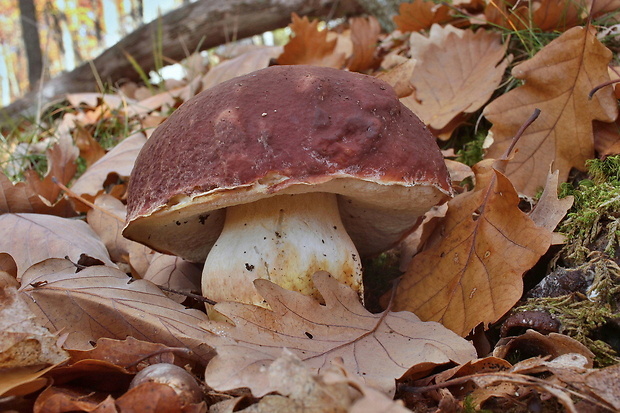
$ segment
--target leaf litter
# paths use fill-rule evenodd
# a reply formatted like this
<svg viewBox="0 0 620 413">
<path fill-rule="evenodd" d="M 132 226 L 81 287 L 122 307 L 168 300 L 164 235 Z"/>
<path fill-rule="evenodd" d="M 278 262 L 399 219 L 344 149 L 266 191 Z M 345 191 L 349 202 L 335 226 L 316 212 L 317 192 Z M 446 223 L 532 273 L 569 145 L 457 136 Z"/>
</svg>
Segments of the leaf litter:
<svg viewBox="0 0 620 413">
<path fill-rule="evenodd" d="M 528 407 L 554 402 L 568 411 L 596 408 L 606 411 L 618 410 L 617 365 L 593 370 L 590 350 L 564 334 L 543 336 L 533 330 L 492 343 L 477 326 L 495 327 L 519 300 L 524 289 L 523 276 L 551 246 L 567 240 L 553 230 L 573 201 L 557 198 L 557 186 L 568 179 L 570 168 L 581 169 L 596 153 L 612 157 L 619 147 L 617 100 L 613 87 L 601 88 L 590 101 L 586 95 L 616 72 L 606 69 L 612 54 L 600 43 L 592 27 L 583 28 L 585 1 L 566 6 L 565 2 L 536 1 L 509 7 L 502 2 L 455 1 L 451 7 L 423 0 L 401 5 L 396 21 L 399 31 L 382 34 L 374 17 L 349 19 L 342 27 L 320 29 L 318 21 L 292 15 L 292 39 L 286 46 L 245 48 L 220 56 L 224 62 L 207 70 L 190 61 L 192 77 L 161 93 L 133 84 L 124 85 L 117 95 L 72 94 L 67 101 L 78 111 L 61 115 L 56 141 L 47 154 L 47 171 L 42 178 L 33 170 L 21 170 L 24 181 L 16 183 L 0 173 L 3 228 L 14 228 L 0 242 L 0 283 L 4 299 L 0 303 L 20 307 L 21 324 L 32 337 L 7 330 L 0 337 L 25 349 L 37 342 L 64 355 L 35 365 L 2 370 L 0 390 L 22 402 L 19 395 L 35 395 L 33 411 L 119 411 L 158 394 L 152 405 L 172 411 L 230 411 L 251 403 L 244 411 L 302 410 L 309 408 L 334 411 L 404 411 L 426 409 L 488 408 L 503 412 L 515 402 Z M 485 159 L 473 167 L 475 177 L 451 160 L 456 197 L 448 204 L 448 213 L 424 221 L 412 258 L 396 292 L 394 309 L 375 314 L 368 312 L 346 288 L 325 275 L 316 275 L 326 306 L 261 280 L 256 285 L 271 302 L 271 310 L 235 303 L 218 303 L 215 308 L 228 317 L 229 323 L 209 321 L 200 304 L 192 304 L 185 294 L 199 290 L 200 267 L 129 243 L 120 236 L 124 194 L 135 157 L 154 128 L 185 99 L 223 80 L 267 66 L 272 58 L 283 64 L 316 64 L 363 72 L 386 79 L 446 144 L 453 145 L 474 122 L 488 131 Z M 147 386 L 128 391 L 128 383 L 137 370 L 154 363 L 174 363 L 191 370 L 197 379 L 214 388 L 204 390 L 209 404 L 183 405 L 169 386 Z M 126 108 L 126 115 L 138 122 L 107 153 L 88 131 L 89 124 L 113 117 L 112 106 Z M 512 44 L 531 27 L 564 33 L 512 69 L 512 79 L 503 72 L 512 65 Z M 504 153 L 510 138 L 535 106 L 542 109 L 541 118 L 526 131 L 511 161 L 494 160 Z M 593 18 L 617 9 L 617 0 L 594 4 Z M 495 357 L 477 358 L 472 343 L 460 337 L 468 334 L 482 357 L 496 347 Z M 525 342 L 528 358 L 512 363 L 505 360 L 522 351 Z M 78 173 L 74 163 L 79 153 L 89 167 Z M 501 34 L 486 23 L 506 27 L 512 38 Z M 542 186 L 546 189 L 539 201 L 531 199 Z M 87 213 L 86 222 L 65 218 Z M 526 198 L 535 208 L 521 212 Z M 166 295 L 156 284 L 178 291 Z M 467 27 L 472 23 L 481 25 L 475 32 Z M 53 377 L 54 385 L 41 392 Z M 12 169 L 11 178 L 21 171 Z"/>
</svg>

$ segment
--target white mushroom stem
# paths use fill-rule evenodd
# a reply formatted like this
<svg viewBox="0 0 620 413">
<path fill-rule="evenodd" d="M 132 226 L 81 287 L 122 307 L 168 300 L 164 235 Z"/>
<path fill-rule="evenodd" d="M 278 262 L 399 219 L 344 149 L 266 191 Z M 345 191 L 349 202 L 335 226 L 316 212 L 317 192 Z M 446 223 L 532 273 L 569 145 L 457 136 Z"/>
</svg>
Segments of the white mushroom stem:
<svg viewBox="0 0 620 413">
<path fill-rule="evenodd" d="M 275 196 L 252 203 L 227 208 L 223 231 L 206 259 L 202 279 L 203 295 L 216 301 L 237 301 L 265 306 L 263 298 L 258 294 L 253 285 L 253 280 L 260 278 L 268 279 L 284 288 L 297 291 L 320 299 L 320 295 L 314 287 L 311 277 L 316 271 L 323 270 L 328 272 L 339 281 L 349 285 L 362 296 L 362 280 L 361 263 L 357 250 L 343 226 L 337 204 L 336 195 L 324 193 L 303 194 Z"/>
</svg>

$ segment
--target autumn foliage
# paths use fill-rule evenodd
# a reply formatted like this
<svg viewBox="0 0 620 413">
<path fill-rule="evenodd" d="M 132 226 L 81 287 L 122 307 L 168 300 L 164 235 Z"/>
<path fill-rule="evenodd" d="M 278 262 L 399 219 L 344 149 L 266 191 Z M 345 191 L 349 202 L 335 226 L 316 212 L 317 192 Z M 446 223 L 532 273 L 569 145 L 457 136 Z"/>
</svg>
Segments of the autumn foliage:
<svg viewBox="0 0 620 413">
<path fill-rule="evenodd" d="M 555 229 L 573 205 L 572 197 L 558 198 L 558 186 L 585 171 L 589 159 L 620 154 L 617 88 L 606 86 L 589 95 L 594 88 L 619 77 L 618 56 L 604 43 L 603 28 L 590 22 L 620 8 L 617 0 L 600 2 L 545 0 L 528 2 L 454 1 L 451 6 L 424 0 L 401 4 L 394 33 L 384 33 L 373 16 L 352 18 L 331 30 L 306 16 L 291 15 L 290 40 L 284 46 L 237 48 L 210 69 L 199 65 L 193 76 L 164 90 L 127 84 L 108 94 L 67 95 L 66 110 L 56 113 L 39 154 L 46 159 L 46 169 L 38 172 L 5 155 L 0 188 L 0 397 L 15 396 L 8 408 L 50 412 L 73 411 L 231 411 L 249 404 L 259 411 L 394 411 L 442 406 L 463 407 L 471 395 L 476 408 L 492 405 L 500 411 L 511 399 L 522 405 L 549 399 L 571 413 L 585 406 L 611 412 L 620 409 L 617 365 L 595 370 L 593 353 L 582 344 L 558 331 L 545 335 L 530 330 L 517 338 L 493 336 L 526 292 L 524 277 L 553 246 L 566 241 Z M 312 276 L 325 304 L 260 279 L 254 284 L 270 308 L 225 301 L 214 306 L 223 319 L 209 319 L 199 298 L 201 264 L 166 255 L 124 238 L 126 188 L 135 158 L 155 127 L 192 95 L 231 78 L 275 64 L 325 66 L 377 76 L 392 85 L 399 97 L 439 139 L 452 179 L 454 198 L 428 213 L 423 223 L 387 255 L 398 255 L 401 271 L 395 286 L 387 279 L 361 303 L 355 293 L 323 271 Z M 203 387 L 198 399 L 191 401 L 169 384 L 143 383 L 129 387 L 137 372 L 157 362 L 181 366 Z M 483 157 L 465 166 L 456 154 L 483 132 Z M 96 132 L 102 125 L 117 122 L 126 126 L 105 150 Z M 533 51 L 520 40 L 544 32 L 553 37 Z M 531 359 L 506 361 L 527 346 Z M 13 131 L 10 151 L 17 153 L 24 148 Z M 607 262 L 615 274 L 617 267 L 610 255 L 595 258 Z M 540 116 L 524 129 L 535 108 Z M 618 28 L 617 14 L 610 19 Z M 15 129 L 28 130 L 26 122 Z"/>
</svg>

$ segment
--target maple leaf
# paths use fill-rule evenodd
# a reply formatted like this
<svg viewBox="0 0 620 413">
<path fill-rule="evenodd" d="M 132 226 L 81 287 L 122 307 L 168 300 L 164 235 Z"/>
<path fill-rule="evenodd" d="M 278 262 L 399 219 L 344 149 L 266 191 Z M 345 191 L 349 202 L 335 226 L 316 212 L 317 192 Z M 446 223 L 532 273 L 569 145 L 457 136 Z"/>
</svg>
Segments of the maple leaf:
<svg viewBox="0 0 620 413">
<path fill-rule="evenodd" d="M 22 277 L 22 286 L 19 291 L 39 321 L 53 331 L 61 330 L 68 335 L 63 348 L 86 350 L 92 348 L 91 343 L 102 337 L 122 339 L 132 336 L 140 340 L 190 349 L 199 357 L 207 361 L 212 355 L 208 343 L 213 335 L 197 326 L 208 319 L 204 313 L 186 308 L 169 299 L 153 284 L 144 280 L 133 280 L 118 269 L 102 266 L 87 267 L 76 273 L 76 268 L 69 260 L 49 259 L 29 268 Z"/>
<path fill-rule="evenodd" d="M 445 5 L 437 4 L 429 0 L 416 0 L 410 3 L 401 3 L 399 7 L 399 14 L 393 17 L 398 29 L 403 32 L 415 32 L 430 28 L 433 23 L 445 23 L 454 19 L 450 14 L 450 8 Z"/>
<path fill-rule="evenodd" d="M 475 357 L 473 346 L 439 324 L 422 322 L 413 314 L 408 312 L 371 314 L 361 304 L 356 293 L 323 271 L 313 275 L 314 284 L 325 300 L 324 306 L 312 298 L 280 287 L 264 279 L 254 281 L 256 288 L 269 304 L 272 310 L 241 303 L 225 302 L 216 304 L 215 309 L 230 319 L 235 325 L 211 322 L 203 326 L 226 340 L 214 343 L 218 354 L 209 364 L 206 373 L 206 382 L 219 391 L 249 386 L 255 396 L 261 396 L 274 390 L 263 376 L 263 369 L 279 356 L 282 348 L 287 347 L 309 367 L 319 371 L 329 366 L 330 361 L 338 357 L 343 358 L 346 369 L 364 378 L 366 383 L 391 394 L 395 391 L 395 379 L 400 377 L 413 365 L 422 363 L 441 364 L 451 361 L 462 363 Z"/>
<path fill-rule="evenodd" d="M 345 55 L 341 53 L 335 53 L 337 43 L 337 39 L 331 40 L 327 40 L 328 32 L 327 30 L 318 31 L 318 20 L 310 22 L 306 16 L 301 18 L 293 12 L 292 17 L 292 22 L 289 26 L 294 35 L 288 43 L 284 46 L 284 50 L 277 60 L 278 64 L 283 65 L 311 65 L 338 68 L 342 68 L 345 62 Z"/>
<path fill-rule="evenodd" d="M 434 25 L 432 29 L 433 36 L 423 48 L 417 48 L 414 40 L 422 35 L 412 36 L 412 58 L 418 60 L 410 80 L 415 93 L 400 100 L 422 119 L 430 127 L 439 131 L 450 125 L 450 129 L 440 136 L 448 139 L 452 130 L 457 126 L 452 121 L 464 112 L 473 113 L 482 107 L 488 100 L 501 81 L 509 59 L 504 58 L 507 44 L 502 45 L 500 34 L 479 29 L 475 33 L 471 30 L 460 30 L 456 32 L 449 26 L 444 28 Z"/>
<path fill-rule="evenodd" d="M 611 52 L 601 44 L 589 30 L 581 27 L 576 27 L 569 30 L 546 46 L 531 59 L 515 67 L 512 72 L 514 77 L 525 80 L 525 84 L 499 97 L 485 107 L 483 114 L 493 125 L 491 129 L 494 141 L 487 154 L 489 158 L 499 157 L 510 144 L 512 137 L 535 107 L 541 109 L 541 115 L 527 130 L 517 143 L 517 151 L 507 167 L 506 174 L 520 192 L 533 196 L 544 184 L 550 165 L 559 170 L 559 180 L 565 182 L 571 167 L 584 170 L 586 160 L 594 157 L 593 133 L 592 120 L 611 122 L 615 120 L 618 112 L 617 103 L 610 88 L 599 91 L 591 101 L 587 95 L 593 87 L 608 80 L 607 66 L 612 56 Z"/>
<path fill-rule="evenodd" d="M 407 310 L 416 313 L 421 319 L 437 321 L 459 334 L 465 336 L 480 323 L 488 324 L 496 321 L 508 311 L 520 298 L 523 290 L 522 274 L 533 266 L 547 250 L 551 242 L 551 231 L 538 226 L 518 208 L 519 198 L 514 188 L 506 176 L 497 170 L 500 161 L 484 160 L 473 166 L 476 183 L 476 189 L 458 196 L 448 202 L 448 212 L 425 250 L 413 257 L 397 288 L 394 306 L 395 310 Z"/>
</svg>

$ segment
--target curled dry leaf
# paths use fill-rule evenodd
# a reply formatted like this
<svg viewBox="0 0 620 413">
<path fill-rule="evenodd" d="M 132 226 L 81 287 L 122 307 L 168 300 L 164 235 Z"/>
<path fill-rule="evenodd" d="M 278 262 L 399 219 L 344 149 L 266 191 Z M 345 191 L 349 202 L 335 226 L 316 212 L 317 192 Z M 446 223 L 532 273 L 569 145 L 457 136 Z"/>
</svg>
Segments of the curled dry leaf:
<svg viewBox="0 0 620 413">
<path fill-rule="evenodd" d="M 0 372 L 0 396 L 27 394 L 37 390 L 47 384 L 47 380 L 40 377 L 52 368 L 68 359 L 69 355 L 57 345 L 58 337 L 52 334 L 46 329 L 35 322 L 35 317 L 24 302 L 20 299 L 15 288 L 11 287 L 0 288 Z"/>
<path fill-rule="evenodd" d="M 15 213 L 40 213 L 64 216 L 71 216 L 76 215 L 67 199 L 58 199 L 61 189 L 53 182 L 53 178 L 64 184 L 68 183 L 73 177 L 77 169 L 75 162 L 79 153 L 69 136 L 61 135 L 60 139 L 47 151 L 48 170 L 44 179 L 40 179 L 38 173 L 32 170 L 24 171 L 25 181 L 14 184 L 0 171 L 0 213 L 10 212 Z"/>
<path fill-rule="evenodd" d="M 196 293 L 201 291 L 201 284 L 202 270 L 198 266 L 179 257 L 158 253 L 154 253 L 150 255 L 150 261 L 148 269 L 142 278 L 158 285 L 174 291 L 187 293 L 192 292 Z M 182 295 L 165 292 L 169 297 L 177 302 L 181 302 L 185 301 L 186 297 Z"/>
<path fill-rule="evenodd" d="M 87 169 L 85 173 L 78 178 L 71 187 L 74 192 L 80 195 L 86 194 L 95 195 L 103 189 L 103 184 L 110 173 L 116 173 L 122 177 L 128 177 L 130 174 L 137 156 L 140 150 L 146 141 L 144 134 L 140 132 L 132 135 L 123 140 L 104 156 Z"/>
<path fill-rule="evenodd" d="M 73 411 L 84 412 L 111 413 L 117 413 L 114 399 L 110 394 L 102 400 L 101 395 L 95 392 L 91 392 L 80 391 L 74 388 L 51 386 L 43 391 L 36 399 L 33 410 L 35 412 L 69 412 Z"/>
<path fill-rule="evenodd" d="M 433 23 L 445 23 L 453 19 L 450 13 L 450 8 L 442 4 L 438 4 L 429 0 L 416 0 L 410 3 L 401 3 L 399 7 L 399 14 L 393 18 L 394 21 L 401 32 L 415 32 L 430 28 Z"/>
<path fill-rule="evenodd" d="M 92 347 L 91 343 L 103 337 L 121 339 L 132 336 L 140 340 L 190 349 L 204 361 L 211 357 L 211 349 L 208 343 L 213 340 L 213 335 L 198 326 L 208 320 L 204 313 L 186 308 L 169 299 L 153 284 L 144 280 L 131 280 L 125 273 L 113 268 L 101 266 L 88 267 L 76 273 L 74 265 L 66 260 L 49 259 L 30 268 L 22 277 L 21 293 L 38 320 L 52 330 L 68 334 L 64 348 L 86 350 Z"/>
<path fill-rule="evenodd" d="M 5 288 L 0 290 L 0 369 L 57 364 L 68 359 L 68 354 L 56 345 L 58 337 L 52 334 L 46 329 L 36 323 L 34 315 L 19 297 L 15 288 Z"/>
<path fill-rule="evenodd" d="M 341 53 L 336 52 L 337 39 L 327 40 L 328 30 L 318 31 L 318 20 L 310 22 L 306 16 L 301 18 L 293 12 L 292 17 L 292 22 L 289 26 L 294 35 L 288 43 L 284 46 L 284 50 L 277 60 L 278 64 L 283 65 L 311 65 L 337 68 L 339 69 L 343 67 L 345 62 L 345 55 Z"/>
<path fill-rule="evenodd" d="M 437 321 L 459 334 L 465 336 L 480 323 L 488 324 L 496 321 L 508 311 L 520 299 L 523 289 L 522 274 L 533 266 L 547 250 L 551 241 L 551 231 L 538 226 L 518 208 L 519 198 L 510 181 L 494 167 L 492 160 L 484 160 L 473 167 L 476 178 L 476 189 L 460 195 L 448 202 L 448 212 L 424 250 L 413 258 L 397 289 L 394 309 L 413 311 L 422 319 Z"/>
<path fill-rule="evenodd" d="M 256 280 L 254 284 L 273 310 L 245 304 L 228 302 L 218 303 L 215 308 L 235 323 L 235 326 L 212 322 L 204 324 L 206 328 L 224 339 L 214 344 L 218 354 L 209 364 L 206 373 L 206 383 L 217 390 L 227 390 L 247 386 L 255 396 L 262 396 L 274 390 L 262 372 L 279 356 L 285 346 L 314 371 L 320 371 L 328 367 L 331 360 L 340 357 L 347 369 L 363 378 L 365 383 L 390 394 L 395 391 L 395 380 L 403 375 L 410 367 L 419 363 L 441 364 L 449 362 L 463 363 L 475 357 L 475 351 L 472 345 L 437 323 L 423 323 L 413 314 L 408 312 L 371 314 L 361 304 L 356 293 L 324 272 L 313 275 L 314 283 L 327 304 L 322 305 L 312 298 L 292 291 L 285 290 L 266 280 Z"/>
<path fill-rule="evenodd" d="M 559 200 L 557 193 L 557 189 L 559 185 L 558 180 L 559 170 L 548 174 L 545 188 L 539 200 L 529 215 L 537 226 L 545 228 L 550 231 L 554 231 L 557 226 L 573 204 L 574 196 L 568 196 Z M 564 235 L 554 232 L 552 244 L 564 243 Z"/>
<path fill-rule="evenodd" d="M 398 64 L 386 71 L 379 73 L 376 77 L 390 84 L 394 89 L 398 97 L 401 98 L 411 95 L 413 91 L 411 83 L 411 77 L 416 64 L 416 59 L 406 59 L 406 60 Z"/>
<path fill-rule="evenodd" d="M 614 122 L 618 114 L 617 102 L 610 87 L 602 89 L 589 101 L 588 96 L 591 89 L 609 79 L 607 68 L 613 54 L 600 43 L 587 28 L 576 27 L 569 30 L 546 46 L 531 59 L 515 67 L 512 72 L 514 77 L 524 80 L 525 84 L 501 96 L 485 107 L 484 115 L 493 125 L 491 129 L 495 141 L 486 154 L 490 158 L 500 157 L 511 143 L 512 137 L 536 107 L 541 110 L 540 116 L 525 132 L 516 146 L 517 150 L 505 172 L 519 192 L 532 196 L 544 185 L 551 163 L 559 172 L 559 180 L 564 183 L 572 166 L 583 171 L 586 160 L 594 157 L 593 133 L 592 121 Z"/>
<path fill-rule="evenodd" d="M 453 121 L 463 113 L 473 113 L 484 105 L 501 82 L 508 60 L 505 56 L 507 43 L 501 44 L 501 34 L 480 29 L 476 31 L 466 30 L 457 33 L 452 29 L 433 26 L 436 35 L 434 40 L 420 52 L 413 47 L 412 52 L 417 60 L 417 64 L 411 78 L 411 84 L 414 90 L 413 94 L 400 100 L 433 129 L 439 131 L 450 125 L 450 130 L 442 131 L 441 137 L 449 138 L 451 132 L 457 125 Z"/>
<path fill-rule="evenodd" d="M 116 366 L 130 372 L 135 373 L 147 365 L 159 363 L 169 363 L 173 364 L 177 358 L 176 355 L 186 353 L 188 349 L 169 347 L 162 344 L 138 340 L 130 336 L 123 340 L 104 338 L 97 340 L 95 347 L 89 350 L 67 350 L 71 357 L 69 363 L 69 367 L 82 362 L 101 361 Z"/>
<path fill-rule="evenodd" d="M 145 274 L 149 265 L 148 260 L 148 256 L 153 251 L 143 245 L 127 239 L 122 236 L 122 230 L 124 226 L 126 213 L 126 207 L 121 201 L 110 195 L 102 194 L 97 197 L 94 202 L 98 209 L 90 209 L 87 214 L 88 223 L 101 239 L 108 250 L 111 258 L 116 263 L 130 265 L 132 274 L 140 278 Z"/>
<path fill-rule="evenodd" d="M 49 258 L 63 258 L 67 256 L 74 262 L 78 262 L 82 253 L 102 261 L 107 265 L 114 266 L 104 245 L 94 231 L 85 222 L 49 215 L 23 213 L 25 214 L 6 214 L 0 215 L 0 228 L 13 236 L 0 238 L 0 251 L 10 254 L 15 261 L 18 269 L 18 279 L 31 266 Z"/>
<path fill-rule="evenodd" d="M 373 15 L 366 18 L 360 17 L 350 19 L 351 31 L 351 39 L 353 47 L 352 56 L 348 59 L 347 68 L 351 71 L 363 72 L 363 71 L 376 68 L 380 62 L 376 54 L 377 45 L 379 40 L 379 36 L 381 32 L 381 27 L 377 19 Z"/>
<path fill-rule="evenodd" d="M 275 59 L 282 54 L 283 50 L 282 46 L 261 47 L 257 47 L 229 60 L 220 63 L 208 71 L 202 78 L 202 86 L 203 90 L 209 88 L 225 81 L 251 72 L 257 70 L 268 67 L 271 59 Z"/>
</svg>

